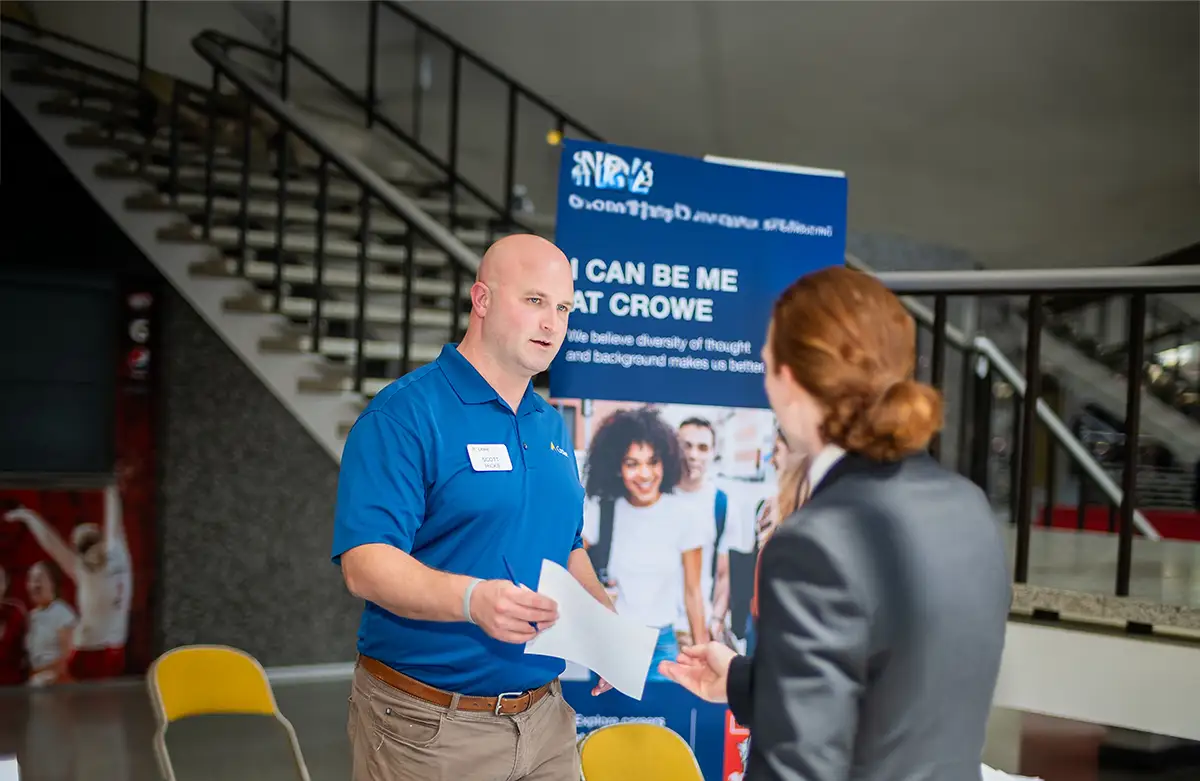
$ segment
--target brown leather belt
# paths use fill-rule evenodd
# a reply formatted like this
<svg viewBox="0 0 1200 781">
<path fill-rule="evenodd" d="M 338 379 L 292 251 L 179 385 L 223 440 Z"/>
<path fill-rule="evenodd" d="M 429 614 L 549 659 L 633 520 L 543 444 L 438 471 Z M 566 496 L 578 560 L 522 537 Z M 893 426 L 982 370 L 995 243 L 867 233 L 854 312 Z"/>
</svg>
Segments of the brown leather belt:
<svg viewBox="0 0 1200 781">
<path fill-rule="evenodd" d="M 358 662 L 363 669 L 376 678 L 399 691 L 431 704 L 447 708 L 453 704 L 453 694 L 425 684 L 401 673 L 370 657 L 359 655 Z M 459 695 L 457 709 L 466 711 L 491 712 L 496 715 L 510 715 L 522 713 L 530 708 L 551 691 L 553 681 L 531 691 L 507 693 L 494 697 Z"/>
</svg>

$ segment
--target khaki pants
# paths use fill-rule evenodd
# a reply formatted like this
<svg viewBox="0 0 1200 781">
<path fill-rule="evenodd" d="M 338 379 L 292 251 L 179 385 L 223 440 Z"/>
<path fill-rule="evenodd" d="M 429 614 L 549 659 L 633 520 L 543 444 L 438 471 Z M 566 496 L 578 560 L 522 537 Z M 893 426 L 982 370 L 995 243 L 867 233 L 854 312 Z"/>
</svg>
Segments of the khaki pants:
<svg viewBox="0 0 1200 781">
<path fill-rule="evenodd" d="M 580 781 L 580 769 L 576 743 L 576 720 L 574 711 L 563 698 L 560 683 L 555 681 L 550 692 L 525 712 L 511 715 L 464 711 L 434 705 L 401 692 L 356 666 L 349 704 L 348 730 L 353 762 L 352 781 Z"/>
</svg>

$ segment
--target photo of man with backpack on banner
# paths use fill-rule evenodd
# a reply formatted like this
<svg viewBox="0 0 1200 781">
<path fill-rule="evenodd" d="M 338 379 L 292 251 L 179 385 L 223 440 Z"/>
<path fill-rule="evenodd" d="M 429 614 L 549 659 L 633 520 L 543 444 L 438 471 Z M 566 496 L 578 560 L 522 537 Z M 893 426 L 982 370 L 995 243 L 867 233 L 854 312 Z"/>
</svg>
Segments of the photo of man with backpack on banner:
<svg viewBox="0 0 1200 781">
<path fill-rule="evenodd" d="M 740 650 L 744 645 L 744 625 L 735 622 L 748 611 L 753 583 L 731 574 L 730 557 L 750 555 L 754 549 L 754 508 L 775 489 L 770 463 L 774 418 L 763 410 L 669 404 L 659 405 L 604 401 L 554 400 L 573 430 L 574 444 L 586 495 L 583 537 L 593 564 L 620 613 L 661 631 L 649 680 L 658 680 L 657 660 L 676 658 L 679 647 L 714 639 Z"/>
</svg>

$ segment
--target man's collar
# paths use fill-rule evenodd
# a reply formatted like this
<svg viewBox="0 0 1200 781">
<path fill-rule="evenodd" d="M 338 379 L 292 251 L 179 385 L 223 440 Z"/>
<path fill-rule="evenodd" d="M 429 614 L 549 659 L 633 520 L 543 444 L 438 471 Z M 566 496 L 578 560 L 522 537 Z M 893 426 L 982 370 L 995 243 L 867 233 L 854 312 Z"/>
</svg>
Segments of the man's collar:
<svg viewBox="0 0 1200 781">
<path fill-rule="evenodd" d="M 493 401 L 501 401 L 498 393 L 458 349 L 458 343 L 447 343 L 443 347 L 436 361 L 452 388 L 464 404 L 481 404 Z M 519 416 L 533 411 L 542 412 L 547 406 L 545 400 L 535 391 L 531 380 L 516 411 Z"/>
</svg>

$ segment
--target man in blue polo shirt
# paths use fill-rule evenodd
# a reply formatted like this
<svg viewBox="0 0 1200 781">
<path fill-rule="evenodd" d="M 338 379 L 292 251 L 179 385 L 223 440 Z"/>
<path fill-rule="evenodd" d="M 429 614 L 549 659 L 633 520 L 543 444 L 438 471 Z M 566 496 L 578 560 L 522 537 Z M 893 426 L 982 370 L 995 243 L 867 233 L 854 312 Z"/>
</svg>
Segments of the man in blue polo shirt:
<svg viewBox="0 0 1200 781">
<path fill-rule="evenodd" d="M 574 781 L 579 778 L 574 710 L 563 700 L 558 678 L 565 666 L 561 660 L 524 653 L 523 644 L 557 620 L 556 604 L 535 591 L 543 558 L 565 566 L 602 604 L 611 605 L 582 546 L 583 493 L 570 439 L 561 415 L 535 392 L 530 378 L 546 369 L 564 341 L 574 291 L 570 263 L 553 244 L 536 236 L 516 235 L 501 239 L 486 252 L 471 292 L 472 312 L 462 343 L 446 345 L 437 360 L 397 380 L 375 397 L 350 430 L 342 457 L 332 553 L 350 591 L 366 601 L 358 635 L 359 660 L 352 689 L 348 729 L 352 747 L 354 781 L 495 781 Z"/>
</svg>

